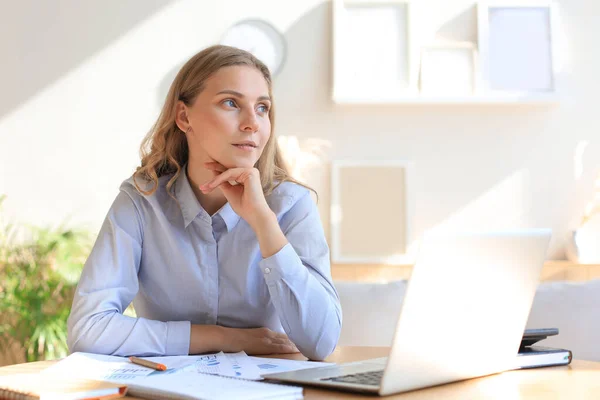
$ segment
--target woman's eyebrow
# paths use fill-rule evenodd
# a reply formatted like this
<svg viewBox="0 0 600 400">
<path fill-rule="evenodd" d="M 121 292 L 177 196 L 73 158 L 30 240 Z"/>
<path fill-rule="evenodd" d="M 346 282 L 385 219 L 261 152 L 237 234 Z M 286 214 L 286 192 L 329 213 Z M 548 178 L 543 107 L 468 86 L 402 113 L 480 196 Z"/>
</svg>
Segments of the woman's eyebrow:
<svg viewBox="0 0 600 400">
<path fill-rule="evenodd" d="M 245 98 L 245 97 L 242 93 L 232 90 L 223 90 L 219 92 L 218 91 L 217 95 L 224 94 L 228 94 L 241 98 Z M 265 100 L 269 101 L 271 100 L 269 96 L 261 96 L 256 100 L 260 101 Z"/>
</svg>

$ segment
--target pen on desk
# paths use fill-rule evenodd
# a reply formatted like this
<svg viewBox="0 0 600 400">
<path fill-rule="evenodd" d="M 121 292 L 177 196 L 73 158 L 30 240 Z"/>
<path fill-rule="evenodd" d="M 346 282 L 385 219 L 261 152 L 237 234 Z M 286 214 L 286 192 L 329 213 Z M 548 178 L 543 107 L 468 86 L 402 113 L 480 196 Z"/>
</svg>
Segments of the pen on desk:
<svg viewBox="0 0 600 400">
<path fill-rule="evenodd" d="M 163 371 L 167 370 L 167 368 L 164 364 L 152 362 L 152 361 L 147 360 L 133 356 L 132 356 L 128 358 L 132 363 L 136 364 L 155 369 L 156 370 Z"/>
</svg>

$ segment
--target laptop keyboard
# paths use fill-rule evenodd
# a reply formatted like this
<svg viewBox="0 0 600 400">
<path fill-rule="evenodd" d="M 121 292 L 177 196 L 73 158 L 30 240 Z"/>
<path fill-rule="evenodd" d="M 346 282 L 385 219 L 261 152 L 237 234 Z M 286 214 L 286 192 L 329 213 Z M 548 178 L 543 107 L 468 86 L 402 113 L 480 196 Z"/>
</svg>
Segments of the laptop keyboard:
<svg viewBox="0 0 600 400">
<path fill-rule="evenodd" d="M 368 372 L 352 374 L 329 378 L 324 378 L 320 380 L 324 381 L 339 382 L 355 384 L 375 386 L 379 386 L 383 375 L 384 370 L 381 370 Z"/>
</svg>

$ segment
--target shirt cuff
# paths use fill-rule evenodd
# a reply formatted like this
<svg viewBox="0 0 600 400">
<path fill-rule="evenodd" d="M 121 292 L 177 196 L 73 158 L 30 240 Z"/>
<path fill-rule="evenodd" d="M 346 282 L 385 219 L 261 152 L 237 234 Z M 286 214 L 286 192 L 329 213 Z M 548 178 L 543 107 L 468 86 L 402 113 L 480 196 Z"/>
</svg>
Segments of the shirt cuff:
<svg viewBox="0 0 600 400">
<path fill-rule="evenodd" d="M 167 340 L 165 352 L 165 356 L 176 355 L 188 355 L 190 343 L 191 325 L 191 321 L 169 321 L 167 324 Z"/>
<path fill-rule="evenodd" d="M 296 264 L 301 264 L 299 257 L 290 243 L 287 243 L 283 248 L 273 255 L 260 261 L 259 265 L 262 271 L 267 284 L 274 283 L 285 278 L 291 278 L 292 276 L 297 274 L 300 269 L 295 267 Z"/>
</svg>

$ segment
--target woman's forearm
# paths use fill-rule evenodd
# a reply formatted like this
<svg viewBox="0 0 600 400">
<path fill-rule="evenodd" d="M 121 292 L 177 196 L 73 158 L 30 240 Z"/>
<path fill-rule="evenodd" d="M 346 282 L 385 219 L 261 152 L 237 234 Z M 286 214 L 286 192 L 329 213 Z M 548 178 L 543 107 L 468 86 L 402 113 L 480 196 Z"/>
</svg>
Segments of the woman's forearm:
<svg viewBox="0 0 600 400">
<path fill-rule="evenodd" d="M 191 326 L 190 341 L 189 354 L 197 354 L 209 352 L 215 352 L 222 351 L 226 342 L 226 334 L 227 328 L 216 325 L 202 325 L 192 324 Z"/>
<path fill-rule="evenodd" d="M 252 354 L 259 355 L 264 354 L 287 353 L 293 353 L 298 351 L 297 347 L 293 344 L 285 334 L 272 331 L 267 328 L 231 328 L 214 325 L 191 325 L 191 333 L 189 354 L 196 354 L 222 351 L 228 353 L 236 353 L 244 350 L 247 354 Z"/>
<path fill-rule="evenodd" d="M 269 212 L 252 224 L 252 228 L 256 234 L 260 249 L 263 258 L 269 258 L 278 252 L 289 242 L 282 231 L 276 216 L 271 210 Z"/>
</svg>

